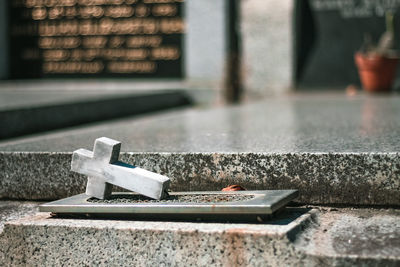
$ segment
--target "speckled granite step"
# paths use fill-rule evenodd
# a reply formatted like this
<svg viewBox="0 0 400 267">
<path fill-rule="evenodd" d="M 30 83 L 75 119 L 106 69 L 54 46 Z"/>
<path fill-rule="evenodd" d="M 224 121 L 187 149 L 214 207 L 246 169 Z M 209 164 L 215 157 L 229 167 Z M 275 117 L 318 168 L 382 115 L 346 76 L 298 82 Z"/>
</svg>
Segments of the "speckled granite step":
<svg viewBox="0 0 400 267">
<path fill-rule="evenodd" d="M 343 209 L 326 209 L 317 207 L 312 210 L 305 208 L 288 208 L 273 220 L 260 224 L 139 221 L 64 219 L 51 218 L 48 213 L 41 213 L 6 223 L 4 230 L 0 235 L 0 265 L 5 266 L 17 266 L 36 265 L 45 266 L 68 265 L 125 266 L 263 266 L 351 266 L 355 265 L 376 266 L 398 266 L 400 262 L 400 215 L 399 210 Z"/>
<path fill-rule="evenodd" d="M 0 235 L 3 230 L 4 226 L 6 222 L 18 219 L 29 215 L 33 215 L 37 213 L 39 209 L 38 208 L 39 202 L 16 201 L 6 201 L 2 200 L 4 201 L 0 201 Z"/>
<path fill-rule="evenodd" d="M 86 178 L 70 172 L 71 152 L 78 148 L 92 149 L 95 138 L 106 136 L 123 142 L 121 160 L 170 177 L 173 191 L 184 191 L 219 190 L 229 184 L 239 184 L 248 189 L 300 189 L 299 201 L 304 203 L 390 205 L 400 205 L 399 193 L 400 189 L 400 95 L 346 97 L 342 95 L 315 95 L 311 94 L 268 99 L 247 105 L 209 109 L 189 109 L 148 116 L 143 116 L 52 133 L 0 143 L 0 198 L 31 199 L 56 199 L 84 192 Z"/>
</svg>

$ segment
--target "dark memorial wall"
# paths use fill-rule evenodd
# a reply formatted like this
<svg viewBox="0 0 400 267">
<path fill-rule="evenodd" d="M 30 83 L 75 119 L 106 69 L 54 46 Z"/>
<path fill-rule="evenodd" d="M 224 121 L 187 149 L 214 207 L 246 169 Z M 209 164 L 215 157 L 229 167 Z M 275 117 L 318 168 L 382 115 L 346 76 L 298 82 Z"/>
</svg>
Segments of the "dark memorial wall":
<svg viewBox="0 0 400 267">
<path fill-rule="evenodd" d="M 400 0 L 296 0 L 294 25 L 295 33 L 295 58 L 294 62 L 295 82 L 299 88 L 309 88 L 313 87 L 324 88 L 339 88 L 351 84 L 359 84 L 358 74 L 354 62 L 354 53 L 361 48 L 365 34 L 369 34 L 376 44 L 385 29 L 385 12 L 394 12 L 395 49 L 400 50 Z"/>
<path fill-rule="evenodd" d="M 184 0 L 10 0 L 8 4 L 9 8 L 10 62 L 10 78 L 18 79 L 31 78 L 105 77 L 154 78 L 183 78 L 183 36 L 185 28 L 183 9 Z"/>
</svg>

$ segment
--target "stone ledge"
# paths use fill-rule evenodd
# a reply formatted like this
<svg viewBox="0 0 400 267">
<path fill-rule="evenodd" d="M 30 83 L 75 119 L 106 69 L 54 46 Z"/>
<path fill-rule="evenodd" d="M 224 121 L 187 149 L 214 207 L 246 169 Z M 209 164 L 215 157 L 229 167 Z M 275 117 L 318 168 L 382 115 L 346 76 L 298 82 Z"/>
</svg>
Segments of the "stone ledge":
<svg viewBox="0 0 400 267">
<path fill-rule="evenodd" d="M 31 199 L 56 199 L 84 192 L 85 178 L 71 173 L 70 168 L 71 152 L 79 148 L 92 149 L 94 140 L 102 135 L 122 142 L 122 161 L 171 177 L 173 191 L 219 190 L 229 184 L 240 184 L 249 189 L 300 189 L 298 201 L 310 204 L 385 205 L 400 205 L 400 145 L 397 134 L 400 128 L 400 95 L 347 97 L 343 95 L 309 94 L 280 98 L 270 98 L 256 103 L 211 109 L 188 109 L 130 118 L 8 141 L 0 142 L 0 198 Z"/>
<path fill-rule="evenodd" d="M 351 208 L 339 209 L 314 207 L 320 210 L 311 226 L 307 228 L 295 242 L 295 246 L 301 253 L 305 253 L 310 260 L 316 265 L 333 266 L 398 266 L 400 263 L 400 209 L 359 209 Z"/>
<path fill-rule="evenodd" d="M 230 184 L 240 184 L 248 189 L 260 190 L 269 189 L 299 189 L 300 195 L 297 201 L 304 203 L 324 204 L 375 205 L 400 205 L 398 194 L 400 190 L 400 153 L 394 153 L 151 153 L 121 153 L 120 160 L 171 177 L 171 189 L 175 191 L 207 191 L 218 190 Z M 39 200 L 43 199 L 52 200 L 62 198 L 85 192 L 86 178 L 70 171 L 71 153 L 41 152 L 0 152 L 0 176 L 0 198 Z"/>
<path fill-rule="evenodd" d="M 3 108 L 0 104 L 0 123 L 7 126 L 0 128 L 0 139 L 8 138 L 56 129 L 74 126 L 89 123 L 119 118 L 130 115 L 135 115 L 183 106 L 189 105 L 191 101 L 185 91 L 172 90 L 156 91 L 155 90 L 148 92 L 117 92 L 113 94 L 101 92 L 87 95 L 69 92 L 59 93 L 58 98 L 51 99 L 47 94 L 56 92 L 36 92 L 43 99 L 49 98 L 49 103 L 26 103 L 21 106 Z M 20 97 L 32 98 L 35 93 L 26 96 L 17 91 L 15 98 Z"/>
<path fill-rule="evenodd" d="M 11 201 L 0 201 L 0 235 L 3 230 L 4 226 L 5 223 L 9 221 L 18 219 L 24 217 L 28 215 L 33 215 L 37 213 L 38 211 L 38 206 L 41 202 L 33 202 Z"/>
<path fill-rule="evenodd" d="M 307 213 L 293 219 L 284 217 L 267 225 L 247 224 L 171 222 L 95 220 L 59 219 L 49 218 L 48 212 L 39 214 L 7 223 L 0 239 L 0 259 L 4 265 L 27 265 L 36 264 L 46 266 L 65 264 L 70 265 L 88 265 L 141 266 L 145 265 L 158 266 L 187 266 L 194 265 L 199 266 L 222 265 L 228 266 L 237 265 L 257 265 L 267 262 L 273 265 L 288 263 L 298 256 L 290 244 L 290 237 L 296 234 L 300 226 L 305 225 L 312 215 Z"/>
<path fill-rule="evenodd" d="M 400 234 L 398 230 L 400 226 L 400 210 L 356 209 L 326 209 L 317 207 L 320 211 L 301 208 L 288 208 L 274 219 L 263 224 L 243 224 L 139 221 L 63 219 L 50 218 L 48 213 L 41 213 L 11 222 L 6 223 L 4 230 L 0 237 L 0 264 L 13 266 L 37 264 L 45 266 L 58 265 L 113 265 L 206 266 L 257 265 L 288 266 L 317 266 L 326 265 L 335 266 L 372 265 L 397 266 L 400 262 Z"/>
</svg>

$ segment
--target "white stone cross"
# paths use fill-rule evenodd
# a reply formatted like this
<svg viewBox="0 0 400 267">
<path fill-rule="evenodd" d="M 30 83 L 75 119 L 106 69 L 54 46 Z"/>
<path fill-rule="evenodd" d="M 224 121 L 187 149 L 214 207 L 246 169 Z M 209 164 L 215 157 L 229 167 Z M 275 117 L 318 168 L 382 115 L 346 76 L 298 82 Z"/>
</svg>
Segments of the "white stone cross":
<svg viewBox="0 0 400 267">
<path fill-rule="evenodd" d="M 73 156 L 71 164 L 71 170 L 88 176 L 88 180 L 86 190 L 86 194 L 100 199 L 103 199 L 111 195 L 112 185 L 116 185 L 154 199 L 161 199 L 166 196 L 170 181 L 168 177 L 155 173 L 118 161 L 121 143 L 115 140 L 105 137 L 96 139 L 93 152 L 85 149 L 79 149 L 73 152 Z"/>
</svg>

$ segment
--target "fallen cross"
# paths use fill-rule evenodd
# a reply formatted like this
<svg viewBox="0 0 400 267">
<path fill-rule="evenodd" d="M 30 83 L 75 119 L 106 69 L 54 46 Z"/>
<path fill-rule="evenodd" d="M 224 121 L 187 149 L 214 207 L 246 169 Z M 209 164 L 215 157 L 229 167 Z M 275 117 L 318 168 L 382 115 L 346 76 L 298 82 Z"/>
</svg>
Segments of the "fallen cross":
<svg viewBox="0 0 400 267">
<path fill-rule="evenodd" d="M 281 209 L 299 194 L 297 190 L 266 190 L 244 191 L 230 191 L 244 189 L 236 185 L 228 187 L 229 191 L 171 192 L 169 195 L 166 191 L 170 183 L 169 178 L 122 162 L 118 161 L 121 143 L 106 137 L 96 139 L 93 151 L 79 149 L 73 152 L 71 167 L 72 171 L 87 175 L 88 179 L 86 194 L 81 194 L 40 205 L 39 210 L 43 212 L 50 212 L 55 216 L 67 216 L 76 215 L 85 217 L 128 218 L 193 220 L 193 218 L 201 220 L 212 220 L 250 222 L 261 222 L 270 219 L 270 215 Z M 113 184 L 135 192 L 110 192 Z M 147 197 L 155 199 L 150 201 Z"/>
<path fill-rule="evenodd" d="M 88 176 L 88 180 L 86 190 L 86 195 L 102 199 L 106 198 L 111 195 L 112 186 L 115 185 L 151 198 L 160 200 L 166 196 L 170 181 L 168 177 L 155 173 L 118 161 L 121 143 L 115 140 L 105 137 L 96 139 L 93 152 L 85 149 L 79 149 L 73 152 L 73 156 L 71 166 L 71 170 Z"/>
</svg>

